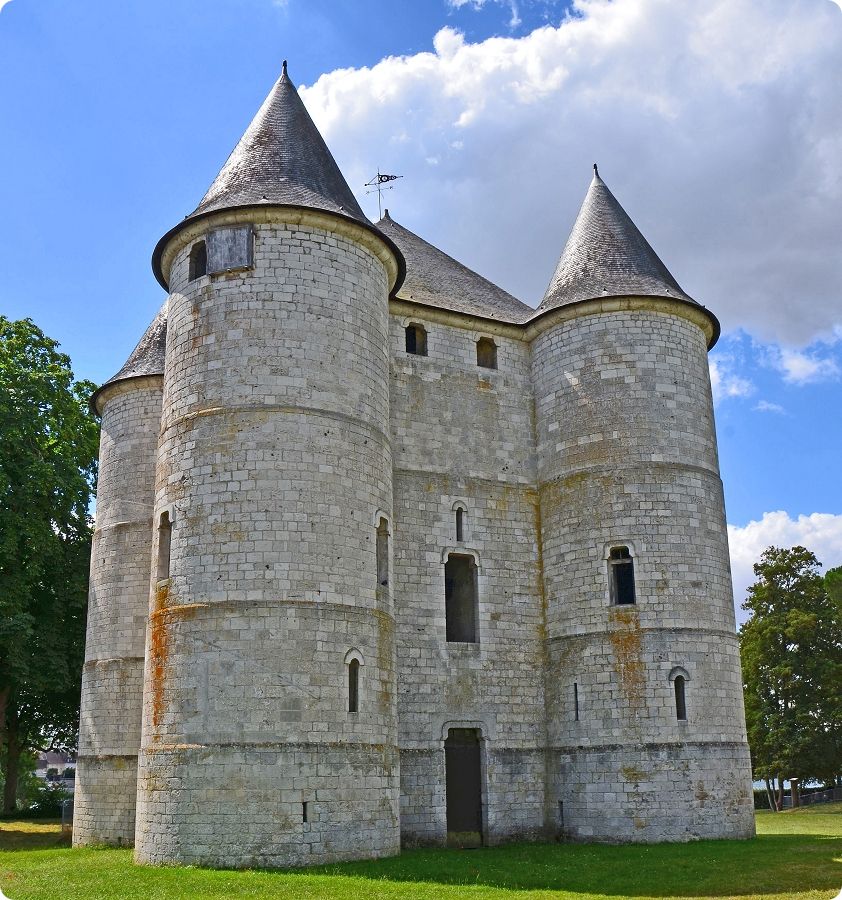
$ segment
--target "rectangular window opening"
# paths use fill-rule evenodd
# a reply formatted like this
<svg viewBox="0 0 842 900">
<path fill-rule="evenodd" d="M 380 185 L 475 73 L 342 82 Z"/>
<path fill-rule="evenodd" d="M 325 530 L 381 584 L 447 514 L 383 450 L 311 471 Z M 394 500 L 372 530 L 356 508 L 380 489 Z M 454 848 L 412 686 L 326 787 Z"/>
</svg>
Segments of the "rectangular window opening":
<svg viewBox="0 0 842 900">
<path fill-rule="evenodd" d="M 609 566 L 611 601 L 614 605 L 632 605 L 636 603 L 634 572 L 634 562 L 627 547 L 611 548 L 608 562 Z"/>
<path fill-rule="evenodd" d="M 478 609 L 477 569 L 474 557 L 452 554 L 448 556 L 445 569 L 446 641 L 451 642 L 478 643 L 478 631 L 477 627 Z"/>
<path fill-rule="evenodd" d="M 573 684 L 574 706 L 574 715 L 575 721 L 579 721 L 580 716 L 579 705 L 579 700 L 578 683 L 574 682 Z"/>
<path fill-rule="evenodd" d="M 348 713 L 357 713 L 359 710 L 359 673 L 360 665 L 358 660 L 352 659 L 348 664 Z"/>
<path fill-rule="evenodd" d="M 302 802 L 302 822 L 306 824 L 308 821 L 308 802 Z"/>
<path fill-rule="evenodd" d="M 411 324 L 405 328 L 405 348 L 407 353 L 412 355 L 427 356 L 427 334 L 423 326 L 416 324 Z"/>
<path fill-rule="evenodd" d="M 157 579 L 160 582 L 168 579 L 170 574 L 171 532 L 172 530 L 169 513 L 165 511 L 161 514 L 159 523 L 158 538 Z"/>
<path fill-rule="evenodd" d="M 385 518 L 380 518 L 376 533 L 376 557 L 377 579 L 378 587 L 387 587 L 389 582 L 389 536 L 388 523 Z"/>
</svg>

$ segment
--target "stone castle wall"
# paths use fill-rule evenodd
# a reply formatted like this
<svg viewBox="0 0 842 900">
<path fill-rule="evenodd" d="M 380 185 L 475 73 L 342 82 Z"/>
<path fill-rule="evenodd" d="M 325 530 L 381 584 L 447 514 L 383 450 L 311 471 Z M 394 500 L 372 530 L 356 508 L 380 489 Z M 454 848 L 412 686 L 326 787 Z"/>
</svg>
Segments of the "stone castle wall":
<svg viewBox="0 0 842 900">
<path fill-rule="evenodd" d="M 607 840 L 680 840 L 695 836 L 743 837 L 753 833 L 737 639 L 735 632 L 723 499 L 718 467 L 704 332 L 680 314 L 651 310 L 599 312 L 551 327 L 534 341 L 534 371 L 547 616 L 549 746 L 553 755 L 551 786 L 558 826 L 568 837 Z M 630 606 L 611 605 L 607 556 L 614 546 L 627 546 L 633 558 L 637 603 Z M 686 679 L 687 720 L 677 721 L 673 680 L 677 673 Z M 737 810 L 714 825 L 716 808 Z"/>
<path fill-rule="evenodd" d="M 356 857 L 398 852 L 398 764 L 396 747 L 394 618 L 390 590 L 378 589 L 375 542 L 377 518 L 391 520 L 392 468 L 388 428 L 387 275 L 383 262 L 363 244 L 358 227 L 311 215 L 309 224 L 282 221 L 280 212 L 256 227 L 253 271 L 186 281 L 188 246 L 176 258 L 172 274 L 162 430 L 158 454 L 157 510 L 173 509 L 170 578 L 158 585 L 152 600 L 138 800 L 137 853 L 140 861 L 235 865 L 297 865 Z M 360 659 L 360 712 L 348 712 L 347 657 L 353 650 Z"/>
<path fill-rule="evenodd" d="M 102 414 L 96 522 L 92 553 L 74 816 L 74 844 L 132 844 L 134 837 L 136 790 L 143 687 L 144 643 L 148 604 L 155 469 L 154 460 L 161 414 L 161 377 L 134 378 L 108 387 L 101 398 Z"/>
<path fill-rule="evenodd" d="M 400 844 L 443 844 L 447 837 L 444 743 L 450 729 L 474 729 L 481 739 L 484 842 L 542 838 L 650 841 L 749 836 L 753 822 L 724 513 L 701 313 L 673 301 L 595 302 L 574 311 L 559 311 L 528 331 L 492 324 L 498 368 L 477 366 L 478 320 L 389 307 L 385 248 L 369 232 L 331 217 L 268 210 L 221 214 L 182 233 L 172 266 L 163 414 L 157 452 L 156 523 L 165 510 L 173 521 L 169 577 L 159 581 L 151 559 L 159 553 L 149 504 L 138 523 L 137 566 L 124 572 L 103 536 L 93 557 L 110 579 L 128 578 L 145 599 L 130 625 L 110 622 L 121 606 L 112 588 L 90 624 L 80 771 L 79 843 L 104 835 L 124 839 L 134 810 L 109 796 L 128 797 L 136 770 L 121 775 L 107 759 L 109 697 L 132 655 L 134 709 L 138 705 L 144 621 L 149 614 L 136 836 L 139 861 L 230 866 L 287 866 L 396 853 Z M 204 227 L 255 223 L 254 269 L 188 281 L 188 254 Z M 134 410 L 122 389 L 105 408 L 104 433 L 117 433 L 120 415 L 142 423 L 143 441 L 124 432 L 117 459 L 103 443 L 102 534 L 109 532 L 109 490 L 121 499 L 128 488 L 109 484 L 140 451 L 155 461 L 155 412 Z M 475 558 L 478 568 L 478 641 L 446 640 L 444 565 L 450 553 Z M 634 559 L 637 604 L 610 604 L 607 554 L 612 546 L 628 546 Z M 427 329 L 427 355 L 406 353 L 404 327 L 415 320 Z M 383 518 L 390 533 L 386 584 L 378 573 L 376 528 Z M 348 661 L 360 661 L 359 712 L 348 712 Z M 686 678 L 687 720 L 675 717 L 675 674 Z M 455 534 L 455 508 L 465 514 L 462 541 Z M 138 746 L 137 727 L 117 749 Z"/>
<path fill-rule="evenodd" d="M 537 551 L 537 497 L 534 486 L 529 345 L 522 341 L 496 336 L 498 369 L 479 368 L 476 353 L 477 332 L 427 321 L 427 356 L 414 356 L 405 352 L 405 320 L 392 320 L 391 428 L 394 457 L 396 614 L 398 651 L 398 713 L 401 760 L 401 832 L 405 845 L 444 843 L 446 834 L 444 741 L 449 727 L 470 727 L 481 733 L 484 772 L 483 815 L 486 840 L 491 843 L 540 836 L 544 825 L 544 749 L 543 619 Z M 445 628 L 444 563 L 448 553 L 474 554 L 478 562 L 478 643 L 447 642 Z M 464 507 L 464 541 L 456 541 L 455 505 Z"/>
</svg>

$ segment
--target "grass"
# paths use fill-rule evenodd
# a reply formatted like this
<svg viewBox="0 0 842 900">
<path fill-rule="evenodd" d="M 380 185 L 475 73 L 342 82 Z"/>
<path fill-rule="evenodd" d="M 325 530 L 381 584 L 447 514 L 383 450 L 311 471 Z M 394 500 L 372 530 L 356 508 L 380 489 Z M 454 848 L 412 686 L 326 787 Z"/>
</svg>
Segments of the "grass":
<svg viewBox="0 0 842 900">
<path fill-rule="evenodd" d="M 71 850 L 57 823 L 0 822 L 0 887 L 11 900 L 58 898 L 65 900 L 178 900 L 200 898 L 259 898 L 263 900 L 426 900 L 430 898 L 467 898 L 473 900 L 582 900 L 665 898 L 739 898 L 743 900 L 830 900 L 842 886 L 842 802 L 774 814 L 757 813 L 758 839 L 747 842 L 726 841 L 652 846 L 522 845 L 471 851 L 418 849 L 389 860 L 343 864 L 304 871 L 242 872 L 133 866 L 130 850 L 95 849 Z"/>
</svg>

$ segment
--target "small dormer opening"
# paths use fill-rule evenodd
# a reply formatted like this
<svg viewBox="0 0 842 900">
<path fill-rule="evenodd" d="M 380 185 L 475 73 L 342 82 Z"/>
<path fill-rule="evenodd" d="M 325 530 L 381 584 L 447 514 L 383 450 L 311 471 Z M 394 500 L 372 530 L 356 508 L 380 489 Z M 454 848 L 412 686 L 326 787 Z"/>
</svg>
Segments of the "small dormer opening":
<svg viewBox="0 0 842 900">
<path fill-rule="evenodd" d="M 608 561 L 611 602 L 614 605 L 631 605 L 636 603 L 634 572 L 634 563 L 627 545 L 611 548 Z"/>
<path fill-rule="evenodd" d="M 423 356 L 427 356 L 427 333 L 422 325 L 416 323 L 412 323 L 405 328 L 405 347 L 408 354 Z"/>
<path fill-rule="evenodd" d="M 158 531 L 157 581 L 164 581 L 168 579 L 170 575 L 171 536 L 172 528 L 169 512 L 164 510 L 160 516 Z"/>
<path fill-rule="evenodd" d="M 193 281 L 207 274 L 207 248 L 205 240 L 202 240 L 195 243 L 191 249 L 189 259 L 189 281 Z"/>
<path fill-rule="evenodd" d="M 490 338 L 483 337 L 478 340 L 476 344 L 477 358 L 477 366 L 492 369 L 497 369 L 497 347 L 494 341 Z"/>
</svg>

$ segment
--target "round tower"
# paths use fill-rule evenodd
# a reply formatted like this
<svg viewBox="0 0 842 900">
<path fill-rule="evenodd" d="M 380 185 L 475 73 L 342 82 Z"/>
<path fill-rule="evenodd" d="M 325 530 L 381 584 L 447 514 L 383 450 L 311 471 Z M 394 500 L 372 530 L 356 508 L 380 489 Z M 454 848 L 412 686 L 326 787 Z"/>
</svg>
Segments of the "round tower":
<svg viewBox="0 0 842 900">
<path fill-rule="evenodd" d="M 532 329 L 540 496 L 547 617 L 551 813 L 559 830 L 572 840 L 653 841 L 752 836 L 753 832 L 750 761 L 746 740 L 722 488 L 719 473 L 707 355 L 720 330 L 715 317 L 685 294 L 596 173 Z"/>
<path fill-rule="evenodd" d="M 82 683 L 80 731 L 76 776 L 73 840 L 75 846 L 94 844 L 131 845 L 134 839 L 138 757 L 140 738 L 146 622 L 148 611 L 150 546 L 154 505 L 156 455 L 160 422 L 166 333 L 166 307 L 162 308 L 121 370 L 94 394 L 90 405 L 102 417 L 95 532 L 92 550 L 85 659 Z"/>
<path fill-rule="evenodd" d="M 162 423 L 158 452 L 153 571 L 139 774 L 136 854 L 138 861 L 229 866 L 294 866 L 399 852 L 398 761 L 396 742 L 394 622 L 389 580 L 392 488 L 387 357 L 388 296 L 403 278 L 403 259 L 393 244 L 366 219 L 283 68 L 283 73 L 196 211 L 158 242 L 153 262 L 157 278 L 171 291 Z"/>
</svg>

